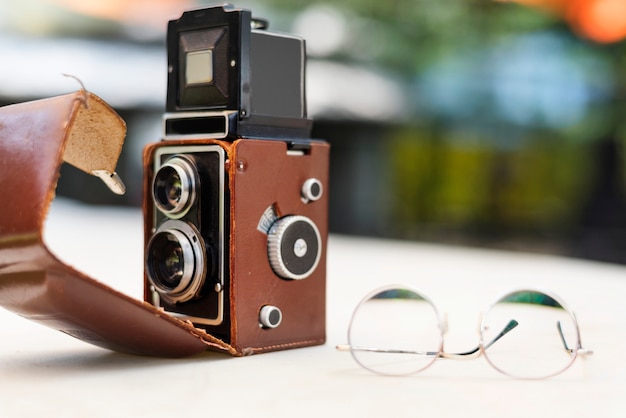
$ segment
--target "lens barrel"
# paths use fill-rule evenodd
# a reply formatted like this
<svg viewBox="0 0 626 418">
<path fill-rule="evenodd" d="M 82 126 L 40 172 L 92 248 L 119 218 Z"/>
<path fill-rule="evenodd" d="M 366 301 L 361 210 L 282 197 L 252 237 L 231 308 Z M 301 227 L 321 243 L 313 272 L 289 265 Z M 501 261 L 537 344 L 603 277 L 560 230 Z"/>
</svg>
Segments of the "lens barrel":
<svg viewBox="0 0 626 418">
<path fill-rule="evenodd" d="M 186 222 L 175 220 L 169 220 L 164 222 L 151 239 L 148 244 L 146 252 L 146 262 L 148 278 L 155 289 L 164 299 L 171 303 L 177 303 L 184 302 L 199 296 L 205 281 L 206 273 L 206 251 L 201 238 L 196 229 Z"/>
<path fill-rule="evenodd" d="M 177 156 L 169 159 L 159 168 L 155 174 L 153 182 L 153 195 L 154 201 L 160 211 L 172 218 L 178 219 L 185 215 L 191 206 L 195 199 L 196 193 L 197 173 L 193 163 L 181 156 Z"/>
</svg>

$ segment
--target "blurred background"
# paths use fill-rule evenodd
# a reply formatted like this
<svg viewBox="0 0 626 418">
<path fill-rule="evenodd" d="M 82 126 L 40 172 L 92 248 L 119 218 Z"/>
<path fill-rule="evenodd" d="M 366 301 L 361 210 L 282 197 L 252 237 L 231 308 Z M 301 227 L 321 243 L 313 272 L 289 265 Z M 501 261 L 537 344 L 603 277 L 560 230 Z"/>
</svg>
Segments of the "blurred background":
<svg viewBox="0 0 626 418">
<path fill-rule="evenodd" d="M 360 235 L 553 254 L 626 264 L 626 2 L 622 0 L 534 0 L 504 1 L 482 0 L 346 0 L 339 2 L 304 0 L 237 1 L 236 6 L 250 8 L 256 16 L 270 19 L 270 29 L 299 34 L 306 38 L 309 57 L 307 79 L 309 114 L 315 119 L 313 135 L 331 142 L 330 228 L 333 233 Z M 67 93 L 81 87 L 62 73 L 78 76 L 88 89 L 104 98 L 127 120 L 129 132 L 118 171 L 128 186 L 127 196 L 112 196 L 100 181 L 65 165 L 58 194 L 95 204 L 141 205 L 141 150 L 145 144 L 160 140 L 166 88 L 165 28 L 167 20 L 179 17 L 183 10 L 210 4 L 191 0 L 0 0 L 0 105 Z"/>
</svg>

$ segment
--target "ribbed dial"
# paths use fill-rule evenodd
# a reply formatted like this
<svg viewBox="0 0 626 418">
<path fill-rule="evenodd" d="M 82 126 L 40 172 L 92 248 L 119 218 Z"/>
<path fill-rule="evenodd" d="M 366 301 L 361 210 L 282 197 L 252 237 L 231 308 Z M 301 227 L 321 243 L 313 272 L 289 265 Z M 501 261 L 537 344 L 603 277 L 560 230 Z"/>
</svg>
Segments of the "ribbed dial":
<svg viewBox="0 0 626 418">
<path fill-rule="evenodd" d="M 291 215 L 276 220 L 268 232 L 268 257 L 273 270 L 280 278 L 298 280 L 307 278 L 315 269 L 319 262 L 322 250 L 321 236 L 317 227 L 308 217 L 297 215 Z"/>
</svg>

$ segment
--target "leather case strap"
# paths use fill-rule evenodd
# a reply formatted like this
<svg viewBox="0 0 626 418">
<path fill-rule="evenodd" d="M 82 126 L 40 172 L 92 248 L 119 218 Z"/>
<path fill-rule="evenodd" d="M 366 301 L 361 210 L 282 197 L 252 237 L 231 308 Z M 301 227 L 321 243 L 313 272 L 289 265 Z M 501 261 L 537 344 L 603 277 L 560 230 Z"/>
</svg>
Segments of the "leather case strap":
<svg viewBox="0 0 626 418">
<path fill-rule="evenodd" d="M 4 199 L 0 209 L 0 306 L 21 315 L 95 345 L 128 353 L 169 357 L 188 356 L 209 349 L 240 355 L 234 348 L 189 323 L 181 321 L 148 304 L 129 297 L 93 279 L 65 264 L 49 251 L 43 239 L 44 222 L 54 195 L 61 165 L 65 161 L 88 173 L 99 176 L 116 193 L 123 193 L 123 185 L 114 172 L 124 139 L 126 129 L 123 121 L 102 99 L 84 90 L 75 93 L 0 108 L 0 184 Z"/>
</svg>

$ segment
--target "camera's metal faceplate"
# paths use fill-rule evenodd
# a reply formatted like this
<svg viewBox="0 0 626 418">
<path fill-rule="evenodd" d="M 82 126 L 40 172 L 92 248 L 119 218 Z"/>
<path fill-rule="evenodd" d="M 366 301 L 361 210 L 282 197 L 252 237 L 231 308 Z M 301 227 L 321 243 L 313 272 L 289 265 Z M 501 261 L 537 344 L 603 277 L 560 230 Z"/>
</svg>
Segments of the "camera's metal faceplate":
<svg viewBox="0 0 626 418">
<path fill-rule="evenodd" d="M 202 296 L 186 302 L 174 304 L 170 303 L 156 291 L 152 292 L 151 301 L 153 305 L 163 308 L 171 314 L 191 321 L 197 324 L 216 326 L 222 324 L 225 318 L 225 310 L 227 295 L 225 280 L 228 267 L 225 240 L 226 232 L 225 215 L 226 195 L 225 184 L 226 180 L 224 171 L 225 157 L 225 150 L 217 145 L 177 145 L 158 148 L 154 153 L 153 170 L 156 174 L 164 163 L 177 156 L 192 157 L 196 162 L 198 174 L 197 197 L 190 210 L 181 217 L 166 216 L 155 207 L 152 212 L 152 229 L 155 233 L 157 228 L 173 219 L 190 224 L 200 232 L 202 243 L 206 248 L 206 255 L 196 254 L 194 256 L 205 256 L 207 260 L 201 260 L 209 265 L 207 272 Z"/>
</svg>

